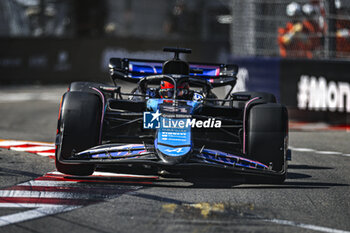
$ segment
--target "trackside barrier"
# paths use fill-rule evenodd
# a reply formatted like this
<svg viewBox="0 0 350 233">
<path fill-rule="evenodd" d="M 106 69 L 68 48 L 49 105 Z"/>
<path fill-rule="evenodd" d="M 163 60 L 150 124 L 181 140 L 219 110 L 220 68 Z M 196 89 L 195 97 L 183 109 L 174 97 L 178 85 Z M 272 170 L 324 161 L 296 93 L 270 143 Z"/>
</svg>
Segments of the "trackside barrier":
<svg viewBox="0 0 350 233">
<path fill-rule="evenodd" d="M 259 58 L 231 58 L 229 62 L 234 62 L 240 66 L 239 78 L 243 79 L 245 88 L 250 91 L 267 91 L 273 93 L 284 104 L 288 107 L 290 119 L 299 121 L 314 122 L 320 121 L 340 125 L 350 125 L 350 74 L 349 69 L 350 65 L 350 61 L 339 61 L 292 59 Z"/>
</svg>

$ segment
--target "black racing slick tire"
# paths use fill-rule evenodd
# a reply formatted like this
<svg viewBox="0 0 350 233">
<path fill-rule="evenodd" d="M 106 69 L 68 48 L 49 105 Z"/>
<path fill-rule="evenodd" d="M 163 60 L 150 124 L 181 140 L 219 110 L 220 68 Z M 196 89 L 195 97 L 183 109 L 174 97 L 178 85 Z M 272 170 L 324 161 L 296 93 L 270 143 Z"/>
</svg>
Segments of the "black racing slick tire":
<svg viewBox="0 0 350 233">
<path fill-rule="evenodd" d="M 100 99 L 96 94 L 85 92 L 74 91 L 65 93 L 62 99 L 59 116 L 56 140 L 56 167 L 58 171 L 66 174 L 83 176 L 90 175 L 94 172 L 94 165 L 86 164 L 64 164 L 59 161 L 69 159 L 73 152 L 78 152 L 90 148 L 99 144 L 101 118 L 102 112 L 102 104 Z"/>
<path fill-rule="evenodd" d="M 280 104 L 274 103 L 268 103 L 266 104 L 260 104 L 252 106 L 250 109 L 247 121 L 246 152 L 249 157 L 262 163 L 272 168 L 273 171 L 277 172 L 275 177 L 269 181 L 273 183 L 281 183 L 286 179 L 287 166 L 286 155 L 288 135 L 288 115 L 286 107 Z"/>
</svg>

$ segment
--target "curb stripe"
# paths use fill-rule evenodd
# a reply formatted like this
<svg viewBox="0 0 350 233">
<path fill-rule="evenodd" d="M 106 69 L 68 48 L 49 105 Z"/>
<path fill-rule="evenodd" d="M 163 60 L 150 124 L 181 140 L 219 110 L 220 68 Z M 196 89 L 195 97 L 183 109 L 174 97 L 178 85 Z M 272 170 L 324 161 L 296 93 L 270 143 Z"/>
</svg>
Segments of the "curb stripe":
<svg viewBox="0 0 350 233">
<path fill-rule="evenodd" d="M 50 152 L 54 151 L 54 148 L 45 146 L 31 146 L 29 147 L 10 147 L 11 150 L 19 151 L 23 151 L 31 153 L 46 152 Z"/>
<path fill-rule="evenodd" d="M 0 227 L 51 215 L 69 211 L 89 205 L 98 203 L 111 198 L 116 198 L 126 193 L 135 191 L 141 188 L 140 183 L 151 184 L 153 182 L 131 181 L 129 179 L 154 179 L 159 177 L 151 176 L 137 176 L 122 174 L 118 174 L 103 172 L 97 172 L 95 176 L 79 177 L 70 176 L 54 171 L 46 174 L 34 180 L 28 181 L 9 188 L 0 189 L 0 208 L 35 208 L 35 209 L 5 216 L 0 216 Z M 125 186 L 118 185 L 118 183 L 134 183 L 138 185 L 133 186 L 129 185 Z M 115 179 L 124 179 L 122 181 Z"/>
<path fill-rule="evenodd" d="M 64 192 L 53 192 L 37 191 L 33 191 L 11 190 L 0 190 L 0 202 L 2 198 L 12 197 L 17 198 L 42 198 L 69 199 L 77 199 L 75 200 L 90 199 L 96 200 L 105 199 L 103 198 L 107 195 L 100 195 L 102 194 L 92 192 L 90 193 L 84 192 L 86 193 L 76 193 L 72 192 L 68 193 Z M 119 193 L 112 193 L 116 195 L 121 194 Z"/>
<path fill-rule="evenodd" d="M 98 177 L 102 177 L 104 178 L 108 176 L 108 177 L 127 178 L 131 178 L 150 179 L 159 179 L 159 177 L 158 176 L 146 175 L 138 175 L 122 174 L 118 173 L 102 172 L 96 171 L 92 174 L 94 175 L 87 176 L 69 176 L 72 177 L 76 177 L 85 178 Z M 55 172 L 50 172 L 45 175 L 54 176 L 62 177 L 66 177 L 68 176 L 57 171 L 53 171 Z"/>
<path fill-rule="evenodd" d="M 52 207 L 63 206 L 61 205 L 53 204 L 37 203 L 0 203 L 0 208 L 33 208 L 48 207 Z"/>
<path fill-rule="evenodd" d="M 31 197 L 0 197 L 0 203 L 34 203 L 47 204 L 66 205 L 86 205 L 101 202 L 101 200 L 78 199 L 55 198 L 32 197 Z"/>
<path fill-rule="evenodd" d="M 77 176 L 70 176 L 54 171 L 33 180 L 25 182 L 9 188 L 0 189 L 0 208 L 37 208 L 35 209 L 0 217 L 0 227 L 20 222 L 65 212 L 88 205 L 98 203 L 110 198 L 115 198 L 125 193 L 135 191 L 142 188 L 141 184 L 152 184 L 151 180 L 158 179 L 158 176 L 131 175 L 125 174 L 118 174 L 106 172 L 94 172 L 94 175 L 81 177 Z M 27 141 L 11 140 L 0 140 L 0 148 L 31 153 L 51 158 L 55 158 L 55 147 L 54 143 L 48 143 Z M 128 184 L 130 185 L 124 187 L 117 184 Z"/>
<path fill-rule="evenodd" d="M 36 191 L 45 192 L 63 192 L 86 193 L 87 189 L 85 188 L 80 187 L 60 186 L 50 186 L 52 187 L 44 186 L 15 186 L 10 188 L 4 189 L 7 190 Z M 92 191 L 96 192 L 110 195 L 111 194 L 122 194 L 128 191 L 133 191 L 133 189 L 128 190 L 126 189 L 117 189 L 113 187 L 109 188 L 103 187 L 89 187 L 89 191 Z"/>
<path fill-rule="evenodd" d="M 55 147 L 54 143 L 39 142 L 31 141 L 10 140 L 0 140 L 0 148 L 3 148 L 11 150 L 28 152 L 37 154 L 42 153 L 41 156 L 54 156 L 55 151 Z M 46 154 L 46 153 L 50 153 L 51 154 Z"/>
<path fill-rule="evenodd" d="M 55 159 L 55 153 L 45 152 L 40 152 L 36 154 L 38 155 L 51 158 L 51 159 Z"/>
<path fill-rule="evenodd" d="M 76 187 L 86 187 L 86 189 L 90 189 L 92 187 L 111 187 L 117 189 L 116 185 L 113 183 L 110 184 L 106 183 L 87 183 L 72 181 L 63 181 L 65 180 L 59 181 L 50 181 L 49 179 L 47 180 L 34 180 L 19 184 L 15 185 L 18 186 L 39 186 L 54 187 L 58 186 L 63 187 L 61 186 Z M 141 187 L 142 186 L 128 186 L 128 188 L 135 189 L 137 189 Z"/>
<path fill-rule="evenodd" d="M 81 187 L 81 184 L 77 182 L 69 181 L 44 181 L 36 180 L 32 180 L 24 183 L 18 184 L 16 185 L 19 186 L 40 186 L 53 187 L 60 186 L 77 187 Z"/>
<path fill-rule="evenodd" d="M 27 145 L 50 146 L 55 146 L 54 143 L 42 142 L 35 141 L 19 140 L 7 140 L 1 139 L 0 142 L 0 146 L 12 146 Z"/>
<path fill-rule="evenodd" d="M 70 181 L 82 183 L 124 183 L 131 184 L 129 183 L 140 184 L 151 184 L 154 182 L 140 181 L 132 181 L 106 180 L 100 180 L 94 179 L 96 180 L 87 179 L 81 180 L 73 178 L 55 177 L 40 177 L 35 180 L 50 181 Z"/>
</svg>

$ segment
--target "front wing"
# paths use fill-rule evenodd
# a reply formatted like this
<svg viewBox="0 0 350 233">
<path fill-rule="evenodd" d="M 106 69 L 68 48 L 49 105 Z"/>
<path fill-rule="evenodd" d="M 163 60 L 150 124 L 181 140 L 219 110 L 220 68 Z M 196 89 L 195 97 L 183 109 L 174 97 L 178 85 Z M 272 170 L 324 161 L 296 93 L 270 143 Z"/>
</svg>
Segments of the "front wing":
<svg viewBox="0 0 350 233">
<path fill-rule="evenodd" d="M 278 176 L 282 175 L 286 172 L 285 170 L 277 172 L 267 165 L 256 161 L 245 158 L 243 155 L 236 155 L 216 150 L 206 149 L 193 149 L 189 158 L 186 162 L 173 165 L 168 164 L 158 158 L 157 153 L 152 145 L 141 144 L 113 145 L 107 145 L 109 144 L 95 147 L 72 155 L 70 159 L 64 159 L 60 158 L 60 162 L 66 164 L 107 164 L 111 165 L 126 164 L 141 164 L 154 166 L 165 169 L 170 168 L 173 170 L 177 170 L 188 169 L 194 167 L 209 167 L 218 168 L 233 172 L 238 174 L 247 175 Z"/>
</svg>

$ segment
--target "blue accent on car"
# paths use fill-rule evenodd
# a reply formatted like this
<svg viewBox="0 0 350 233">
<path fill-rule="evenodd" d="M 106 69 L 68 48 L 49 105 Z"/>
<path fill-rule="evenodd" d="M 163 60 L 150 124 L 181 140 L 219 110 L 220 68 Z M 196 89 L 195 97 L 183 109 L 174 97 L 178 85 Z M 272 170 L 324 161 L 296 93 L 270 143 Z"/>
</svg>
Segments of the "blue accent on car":
<svg viewBox="0 0 350 233">
<path fill-rule="evenodd" d="M 162 74 L 162 69 L 163 63 L 159 62 L 149 62 L 135 61 L 129 60 L 129 68 L 128 66 L 129 71 L 132 71 L 131 78 L 139 78 L 143 77 L 147 75 L 160 74 Z M 219 76 L 220 72 L 220 66 L 218 65 L 204 65 L 190 64 L 190 69 L 199 69 L 203 72 L 200 74 L 194 73 L 190 73 L 190 75 L 208 77 Z"/>
<path fill-rule="evenodd" d="M 126 158 L 123 156 L 128 156 L 129 159 L 130 158 L 134 158 L 146 151 L 145 147 L 142 145 L 130 144 L 126 144 L 128 145 L 112 147 L 108 148 L 96 149 L 88 150 L 90 151 L 81 152 L 81 155 L 85 155 L 89 157 L 91 158 L 89 159 L 106 159 L 110 158 L 115 159 L 121 159 Z M 108 150 L 112 150 L 110 149 L 114 150 L 118 150 L 116 151 L 108 152 Z M 129 157 L 130 156 L 136 156 L 134 157 Z M 97 152 L 101 151 L 101 153 Z"/>
<path fill-rule="evenodd" d="M 187 105 L 190 105 L 192 107 L 191 110 L 190 114 L 194 114 L 200 106 L 201 104 L 201 99 L 197 100 L 199 101 L 194 100 L 196 101 L 187 101 Z"/>
<path fill-rule="evenodd" d="M 164 154 L 168 156 L 176 157 L 185 155 L 190 152 L 191 148 L 190 146 L 186 147 L 182 147 L 174 148 L 167 146 L 162 145 L 158 145 L 158 150 Z"/>
<path fill-rule="evenodd" d="M 121 159 L 125 156 L 131 156 L 135 155 L 135 157 L 128 157 L 130 158 L 134 158 L 142 152 L 146 151 L 144 149 L 142 150 L 137 150 L 129 152 L 128 151 L 114 152 L 106 153 L 102 153 L 91 155 L 91 159 L 99 159 L 106 158 Z"/>
<path fill-rule="evenodd" d="M 164 101 L 164 99 L 148 99 L 146 104 L 147 108 L 147 110 L 151 112 L 156 112 L 158 108 L 159 110 L 159 105 L 163 103 Z M 201 100 L 196 101 L 186 100 L 181 100 L 181 102 L 185 102 L 187 105 L 191 107 L 191 112 L 190 110 L 189 114 L 194 114 L 199 107 L 201 103 Z M 179 101 L 178 99 L 177 101 Z"/>
<path fill-rule="evenodd" d="M 158 150 L 162 153 L 169 156 L 181 156 L 185 155 L 190 152 L 192 147 L 191 136 L 191 131 L 190 126 L 186 126 L 186 124 L 184 128 L 179 128 L 171 127 L 167 128 L 163 126 L 157 132 L 157 137 L 155 141 L 155 145 Z M 172 122 L 186 122 L 187 119 L 171 119 Z M 169 119 L 161 117 L 161 121 L 165 120 L 169 120 Z"/>
<path fill-rule="evenodd" d="M 158 108 L 159 110 L 158 105 L 162 103 L 163 103 L 163 99 L 148 99 L 146 104 L 147 108 L 147 110 L 151 111 L 152 112 L 156 112 L 157 110 Z"/>
<path fill-rule="evenodd" d="M 182 156 L 187 154 L 192 150 L 191 131 L 191 126 L 186 124 L 189 118 L 169 118 L 161 116 L 160 119 L 160 127 L 157 131 L 157 135 L 154 144 L 156 149 L 162 153 L 168 156 L 175 156 L 173 157 Z M 148 99 L 147 102 L 147 110 L 151 112 L 157 112 L 159 109 L 159 105 L 164 103 L 164 99 Z M 186 114 L 193 114 L 195 110 L 197 110 L 201 103 L 198 101 L 181 100 L 180 102 L 184 103 L 190 108 L 190 112 Z M 171 102 L 168 107 L 172 107 Z M 173 107 L 176 109 L 178 107 Z"/>
<path fill-rule="evenodd" d="M 268 166 L 264 164 L 257 161 L 251 160 L 246 158 L 231 154 L 216 150 L 206 149 L 205 149 L 200 153 L 195 156 L 202 159 L 203 159 L 210 163 L 216 162 L 217 163 L 230 165 L 240 167 L 244 167 L 262 170 L 264 170 L 268 169 Z"/>
<path fill-rule="evenodd" d="M 149 75 L 150 74 L 161 74 L 162 72 L 162 63 L 153 63 L 145 62 L 129 61 L 129 70 L 133 72 L 136 72 L 145 74 Z"/>
</svg>

